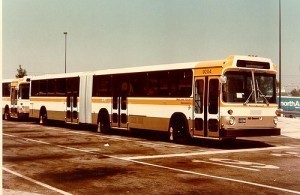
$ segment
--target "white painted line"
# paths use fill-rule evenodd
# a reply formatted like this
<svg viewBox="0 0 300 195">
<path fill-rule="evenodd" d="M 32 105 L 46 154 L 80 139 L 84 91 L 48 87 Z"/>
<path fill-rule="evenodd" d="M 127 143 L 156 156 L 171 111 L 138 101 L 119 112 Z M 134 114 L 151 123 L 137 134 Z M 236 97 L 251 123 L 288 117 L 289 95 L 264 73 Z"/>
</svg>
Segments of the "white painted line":
<svg viewBox="0 0 300 195">
<path fill-rule="evenodd" d="M 3 170 L 17 176 L 29 181 L 41 186 L 45 187 L 46 188 L 61 194 L 67 195 L 71 195 L 71 193 L 66 192 L 57 188 L 53 187 L 49 185 L 38 181 L 28 177 L 16 172 L 4 167 L 2 167 Z"/>
<path fill-rule="evenodd" d="M 109 157 L 114 159 L 123 160 L 125 161 L 143 165 L 155 167 L 174 171 L 190 174 L 206 177 L 217 179 L 234 182 L 239 183 L 246 184 L 254 186 L 266 188 L 280 191 L 292 193 L 296 194 L 300 194 L 300 191 L 296 191 L 282 188 L 278 187 L 272 186 L 241 180 L 229 178 L 218 176 L 211 175 L 197 172 L 180 169 L 169 167 L 164 166 L 155 164 L 138 161 L 129 158 L 125 158 L 112 156 L 101 154 L 102 156 Z M 37 140 L 34 140 L 38 143 L 50 145 L 77 151 L 93 154 L 97 154 L 97 153 L 89 151 L 82 150 L 75 148 L 58 145 L 56 145 L 49 143 L 45 142 L 41 142 Z M 264 149 L 275 149 L 273 148 L 280 149 L 286 149 L 291 148 L 293 147 L 283 146 L 282 147 L 266 148 Z M 22 138 L 15 136 L 7 134 L 2 134 L 4 135 L 13 137 L 21 139 L 25 139 L 27 138 Z M 247 149 L 246 149 L 242 151 L 249 150 Z M 29 141 L 33 141 L 32 139 Z M 259 150 L 263 150 L 263 147 L 262 149 Z M 218 152 L 221 153 L 221 152 L 222 151 Z"/>
<path fill-rule="evenodd" d="M 155 167 L 170 170 L 185 173 L 190 174 L 207 177 L 217 179 L 228 181 L 245 184 L 254 186 L 261 187 L 269 189 L 292 193 L 296 194 L 300 194 L 300 191 L 296 191 L 278 187 L 261 184 L 253 182 L 250 182 L 242 180 L 229 178 L 225 177 L 217 176 L 191 171 L 180 169 L 169 167 L 164 166 L 155 164 L 149 163 L 133 160 L 129 160 L 127 161 L 133 162 L 139 164 Z"/>
<path fill-rule="evenodd" d="M 249 168 L 238 166 L 233 165 L 218 163 L 205 161 L 199 160 L 192 160 L 192 162 L 199 163 L 197 162 L 202 163 L 211 164 L 223 166 L 235 168 L 248 170 L 255 171 L 261 171 L 258 169 Z"/>
<path fill-rule="evenodd" d="M 157 155 L 139 156 L 127 157 L 123 157 L 123 159 L 129 160 L 133 160 L 150 159 L 163 158 L 182 157 L 192 156 L 203 155 L 222 154 L 234 153 L 249 152 L 261 151 L 268 150 L 288 149 L 293 148 L 294 147 L 286 146 L 279 146 L 277 147 L 259 148 L 246 149 L 232 150 L 222 150 L 201 152 L 187 153 L 168 154 L 164 155 Z"/>
<path fill-rule="evenodd" d="M 67 149 L 74 150 L 87 153 L 96 154 L 96 153 L 90 151 L 84 150 L 79 149 L 66 146 L 61 145 L 53 144 L 46 142 L 38 140 L 31 139 L 27 138 L 21 138 L 17 136 L 12 135 L 4 133 L 3 134 L 3 135 L 12 137 L 25 140 L 25 141 L 29 141 L 38 143 L 48 145 L 54 146 Z"/>
<path fill-rule="evenodd" d="M 2 189 L 2 193 L 6 195 L 42 195 L 37 193 L 32 192 L 28 192 L 15 190 L 9 189 Z"/>
<path fill-rule="evenodd" d="M 163 144 L 148 142 L 143 141 L 135 140 L 135 138 L 127 139 L 122 137 L 114 136 L 108 136 L 101 134 L 95 134 L 83 132 L 67 130 L 63 130 L 58 128 L 47 127 L 47 130 L 51 130 L 58 131 L 62 133 L 69 133 L 83 135 L 93 136 L 95 137 L 104 138 L 112 140 L 117 140 L 121 141 L 134 142 L 142 144 L 157 146 L 161 146 L 175 148 L 186 148 L 187 146 L 176 145 L 170 144 Z"/>
</svg>

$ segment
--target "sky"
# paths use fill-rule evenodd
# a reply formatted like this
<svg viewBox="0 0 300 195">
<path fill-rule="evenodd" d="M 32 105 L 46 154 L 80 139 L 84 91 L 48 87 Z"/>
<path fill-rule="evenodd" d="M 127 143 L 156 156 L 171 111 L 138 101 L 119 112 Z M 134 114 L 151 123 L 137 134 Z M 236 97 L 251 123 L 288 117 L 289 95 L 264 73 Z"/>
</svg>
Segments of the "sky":
<svg viewBox="0 0 300 195">
<path fill-rule="evenodd" d="M 65 36 L 62 32 L 67 32 L 67 72 L 76 72 L 125 67 L 139 66 L 224 59 L 231 55 L 247 55 L 251 54 L 272 59 L 275 64 L 279 65 L 279 1 L 275 0 L 2 0 L 2 78 L 13 78 L 19 65 L 27 70 L 28 75 L 39 75 L 57 73 L 63 73 L 65 69 Z M 300 0 L 282 0 L 282 82 L 284 86 L 294 88 L 300 85 Z"/>
</svg>

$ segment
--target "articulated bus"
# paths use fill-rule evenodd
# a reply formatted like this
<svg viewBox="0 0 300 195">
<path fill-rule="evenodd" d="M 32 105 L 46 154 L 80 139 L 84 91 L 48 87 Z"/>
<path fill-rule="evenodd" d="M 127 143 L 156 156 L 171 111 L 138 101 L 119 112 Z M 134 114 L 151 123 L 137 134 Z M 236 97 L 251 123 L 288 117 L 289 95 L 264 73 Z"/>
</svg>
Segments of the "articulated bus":
<svg viewBox="0 0 300 195">
<path fill-rule="evenodd" d="M 41 124 L 47 124 L 47 120 L 57 120 L 64 121 L 68 123 L 87 123 L 82 118 L 79 122 L 79 107 L 78 102 L 85 104 L 85 90 L 90 86 L 86 86 L 86 74 L 82 73 L 70 73 L 66 74 L 62 74 L 48 75 L 38 76 L 32 77 L 31 81 L 30 100 L 30 110 L 29 114 L 31 118 L 38 118 Z M 83 105 L 80 113 L 83 117 L 89 113 L 86 113 Z M 80 100 L 79 99 L 79 88 L 81 89 Z M 80 83 L 83 84 L 80 88 Z"/>
<path fill-rule="evenodd" d="M 6 120 L 10 118 L 28 118 L 29 116 L 29 97 L 30 81 L 30 77 L 23 77 L 23 78 L 4 80 L 2 82 L 2 107 L 3 119 Z"/>
<path fill-rule="evenodd" d="M 30 117 L 38 118 L 41 123 L 46 124 L 48 120 L 58 120 L 78 124 L 82 123 L 89 124 L 94 124 L 98 126 L 98 131 L 107 132 L 112 128 L 118 128 L 127 130 L 134 129 L 142 129 L 167 132 L 170 140 L 177 142 L 183 142 L 192 137 L 219 139 L 234 139 L 241 136 L 263 136 L 280 135 L 280 130 L 277 126 L 277 118 L 276 89 L 275 85 L 276 79 L 276 67 L 270 59 L 258 57 L 244 56 L 231 56 L 224 60 L 162 65 L 128 68 L 101 70 L 92 72 L 61 74 L 32 77 L 30 95 Z"/>
</svg>

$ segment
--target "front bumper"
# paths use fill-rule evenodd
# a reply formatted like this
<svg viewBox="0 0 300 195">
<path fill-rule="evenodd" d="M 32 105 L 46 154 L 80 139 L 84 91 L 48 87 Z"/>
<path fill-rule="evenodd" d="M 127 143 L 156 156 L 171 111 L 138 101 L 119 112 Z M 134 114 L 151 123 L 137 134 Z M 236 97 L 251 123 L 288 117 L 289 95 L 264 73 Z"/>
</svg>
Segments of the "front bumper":
<svg viewBox="0 0 300 195">
<path fill-rule="evenodd" d="M 260 136 L 277 136 L 281 134 L 281 129 L 279 128 L 269 128 L 251 129 L 240 129 L 226 128 L 222 128 L 220 131 L 220 137 L 224 138 L 227 137 L 243 137 Z"/>
</svg>

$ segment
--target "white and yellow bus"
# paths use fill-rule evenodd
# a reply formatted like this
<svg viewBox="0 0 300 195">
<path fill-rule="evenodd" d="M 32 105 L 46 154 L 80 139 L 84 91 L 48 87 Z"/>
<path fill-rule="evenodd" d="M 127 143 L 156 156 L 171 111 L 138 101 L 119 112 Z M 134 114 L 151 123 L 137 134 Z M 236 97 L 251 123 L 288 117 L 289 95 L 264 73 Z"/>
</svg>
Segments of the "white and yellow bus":
<svg viewBox="0 0 300 195">
<path fill-rule="evenodd" d="M 2 106 L 3 120 L 7 120 L 11 118 L 28 118 L 29 116 L 29 106 L 30 104 L 29 99 L 30 81 L 30 77 L 26 77 L 15 79 L 7 79 L 2 81 Z"/>
<path fill-rule="evenodd" d="M 280 135 L 280 130 L 277 126 L 276 107 L 276 67 L 270 59 L 257 57 L 243 56 L 231 56 L 224 60 L 162 65 L 128 68 L 101 70 L 93 72 L 39 76 L 31 78 L 30 117 L 39 118 L 41 123 L 45 123 L 49 119 L 60 120 L 69 123 L 84 123 L 98 125 L 98 131 L 106 132 L 113 128 L 119 128 L 127 130 L 133 129 L 143 129 L 168 132 L 170 139 L 176 142 L 183 142 L 192 137 L 196 137 L 220 139 L 234 139 L 241 136 L 263 136 Z"/>
<path fill-rule="evenodd" d="M 83 73 L 70 73 L 66 74 L 60 74 L 48 75 L 36 76 L 32 77 L 31 81 L 30 94 L 30 118 L 38 118 L 41 124 L 46 124 L 48 120 L 57 120 L 64 121 L 68 123 L 85 123 L 85 120 L 80 120 L 78 115 L 79 111 L 79 86 L 80 82 L 83 83 L 86 79 L 86 75 Z M 89 87 L 84 84 L 81 88 L 81 93 L 85 93 L 85 89 Z M 84 103 L 86 99 L 82 98 L 86 94 L 81 94 L 80 103 Z M 80 113 L 83 115 L 88 115 L 83 108 Z"/>
<path fill-rule="evenodd" d="M 7 120 L 9 117 L 10 108 L 11 102 L 11 96 L 10 98 L 11 90 L 11 85 L 12 79 L 5 79 L 3 80 L 2 81 L 2 109 L 3 119 Z"/>
</svg>

